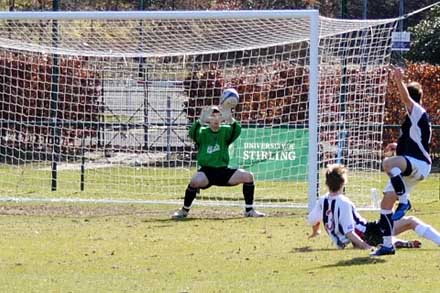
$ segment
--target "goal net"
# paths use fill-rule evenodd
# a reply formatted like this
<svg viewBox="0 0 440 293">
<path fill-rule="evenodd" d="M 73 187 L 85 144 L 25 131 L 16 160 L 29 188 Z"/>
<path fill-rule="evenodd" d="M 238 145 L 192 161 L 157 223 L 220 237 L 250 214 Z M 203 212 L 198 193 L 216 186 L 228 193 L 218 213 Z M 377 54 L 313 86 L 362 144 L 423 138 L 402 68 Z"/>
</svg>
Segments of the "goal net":
<svg viewBox="0 0 440 293">
<path fill-rule="evenodd" d="M 186 186 L 197 169 L 196 159 L 197 149 L 187 134 L 189 126 L 198 118 L 203 107 L 218 104 L 222 89 L 233 86 L 240 94 L 240 102 L 233 115 L 242 125 L 241 137 L 231 146 L 231 166 L 243 168 L 254 173 L 256 180 L 256 203 L 268 206 L 306 206 L 325 190 L 322 173 L 327 164 L 341 162 L 350 168 L 350 181 L 346 190 L 356 203 L 369 206 L 371 188 L 381 188 L 381 158 L 384 99 L 394 20 L 360 21 L 344 21 L 318 17 L 316 11 L 237 11 L 233 12 L 116 12 L 0 13 L 0 193 L 3 198 L 64 199 L 181 203 Z M 213 187 L 198 194 L 198 204 L 242 205 L 241 187 Z"/>
</svg>

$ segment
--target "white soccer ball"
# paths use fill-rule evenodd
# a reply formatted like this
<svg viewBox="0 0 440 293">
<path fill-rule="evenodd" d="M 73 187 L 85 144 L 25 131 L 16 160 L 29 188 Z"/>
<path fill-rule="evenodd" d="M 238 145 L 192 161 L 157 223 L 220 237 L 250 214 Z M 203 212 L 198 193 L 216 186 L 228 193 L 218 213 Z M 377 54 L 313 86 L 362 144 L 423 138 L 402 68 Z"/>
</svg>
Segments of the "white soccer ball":
<svg viewBox="0 0 440 293">
<path fill-rule="evenodd" d="M 223 108 L 227 108 L 230 109 L 234 108 L 238 105 L 239 101 L 239 96 L 238 92 L 234 89 L 233 88 L 229 88 L 229 89 L 224 90 L 220 100 L 220 104 L 221 104 Z"/>
</svg>

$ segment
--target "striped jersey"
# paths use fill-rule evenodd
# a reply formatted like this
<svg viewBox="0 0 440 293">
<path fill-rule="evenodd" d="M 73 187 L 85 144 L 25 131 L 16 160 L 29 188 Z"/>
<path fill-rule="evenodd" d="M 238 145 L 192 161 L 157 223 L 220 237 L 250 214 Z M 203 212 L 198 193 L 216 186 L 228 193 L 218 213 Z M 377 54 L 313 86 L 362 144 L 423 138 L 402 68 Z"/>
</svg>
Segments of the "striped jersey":
<svg viewBox="0 0 440 293">
<path fill-rule="evenodd" d="M 407 113 L 404 121 L 401 127 L 401 133 L 397 143 L 396 154 L 400 156 L 407 156 L 424 161 L 429 164 L 431 164 L 431 160 L 429 152 L 429 148 L 432 133 L 430 119 L 424 108 L 416 102 L 413 106 L 411 113 Z"/>
<path fill-rule="evenodd" d="M 350 241 L 346 236 L 346 234 L 356 229 L 365 231 L 365 226 L 367 222 L 357 211 L 353 203 L 345 195 L 341 194 L 335 196 L 331 196 L 327 193 L 326 195 L 320 197 L 313 208 L 308 217 L 309 224 L 312 225 L 322 221 L 324 228 L 337 248 L 343 249 Z"/>
</svg>

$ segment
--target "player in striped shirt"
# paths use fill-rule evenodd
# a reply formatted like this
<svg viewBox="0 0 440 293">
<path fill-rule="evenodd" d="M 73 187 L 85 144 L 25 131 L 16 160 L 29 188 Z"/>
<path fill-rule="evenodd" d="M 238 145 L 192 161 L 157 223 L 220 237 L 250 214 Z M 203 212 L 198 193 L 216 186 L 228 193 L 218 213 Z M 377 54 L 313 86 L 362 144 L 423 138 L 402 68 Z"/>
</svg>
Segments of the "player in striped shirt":
<svg viewBox="0 0 440 293">
<path fill-rule="evenodd" d="M 390 179 L 383 192 L 384 196 L 381 203 L 380 223 L 381 228 L 384 232 L 383 243 L 371 256 L 376 256 L 394 254 L 395 252 L 392 242 L 392 234 L 394 222 L 402 218 L 411 207 L 409 199 L 409 194 L 413 187 L 428 176 L 431 170 L 431 160 L 429 152 L 429 147 L 431 140 L 431 126 L 428 114 L 425 109 L 421 106 L 423 93 L 420 83 L 412 82 L 406 85 L 403 83 L 403 73 L 402 69 L 392 67 L 392 76 L 398 88 L 400 99 L 405 106 L 407 113 L 404 121 L 401 127 L 401 133 L 396 144 L 391 144 L 387 146 L 386 151 L 391 152 L 395 151 L 396 155 L 385 159 L 383 163 L 384 170 Z M 393 207 L 398 198 L 399 204 L 393 214 Z"/>
<path fill-rule="evenodd" d="M 315 232 L 318 230 L 321 220 L 325 229 L 329 236 L 338 248 L 344 248 L 349 243 L 353 243 L 356 247 L 364 249 L 371 249 L 370 245 L 363 241 L 355 231 L 356 225 L 355 218 L 360 219 L 361 217 L 354 208 L 353 204 L 343 193 L 343 188 L 347 181 L 347 170 L 342 164 L 333 164 L 328 166 L 325 175 L 325 183 L 328 188 L 328 193 L 319 198 L 308 217 L 309 224 L 313 226 Z"/>
<path fill-rule="evenodd" d="M 351 243 L 357 248 L 368 249 L 381 244 L 383 239 L 383 232 L 378 221 L 369 222 L 359 214 L 354 204 L 343 193 L 343 187 L 347 179 L 347 172 L 344 166 L 337 164 L 329 165 L 326 171 L 326 182 L 329 192 L 318 199 L 313 209 L 308 216 L 308 222 L 314 228 L 310 238 L 319 235 L 319 231 L 320 223 L 322 222 L 330 238 L 337 248 L 342 249 Z M 396 221 L 394 227 L 394 234 L 397 235 L 409 230 L 414 230 L 418 235 L 434 242 L 435 244 L 440 246 L 440 233 L 434 228 L 415 217 L 405 217 Z M 396 248 L 417 248 L 421 246 L 420 241 L 407 241 L 394 238 L 393 241 Z"/>
</svg>

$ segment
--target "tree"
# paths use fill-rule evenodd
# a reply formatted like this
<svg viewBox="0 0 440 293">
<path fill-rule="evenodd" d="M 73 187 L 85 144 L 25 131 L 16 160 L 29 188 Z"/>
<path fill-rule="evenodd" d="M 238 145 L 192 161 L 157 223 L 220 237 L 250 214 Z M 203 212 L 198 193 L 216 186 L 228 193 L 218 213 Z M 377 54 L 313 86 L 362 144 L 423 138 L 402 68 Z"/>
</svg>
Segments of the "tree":
<svg viewBox="0 0 440 293">
<path fill-rule="evenodd" d="M 408 29 L 412 34 L 412 42 L 410 51 L 408 52 L 406 56 L 410 61 L 417 62 L 423 62 L 440 65 L 440 6 L 435 6 L 431 11 L 427 19 L 421 22 L 417 25 Z"/>
</svg>

